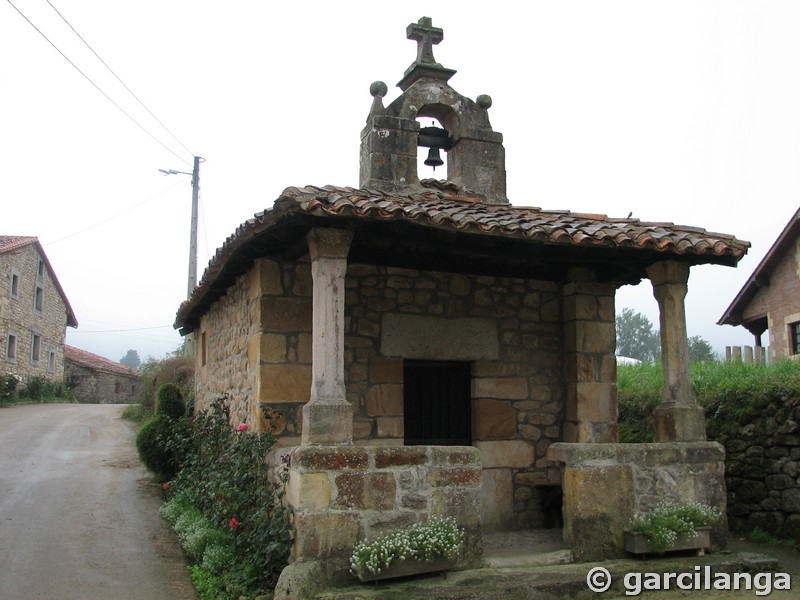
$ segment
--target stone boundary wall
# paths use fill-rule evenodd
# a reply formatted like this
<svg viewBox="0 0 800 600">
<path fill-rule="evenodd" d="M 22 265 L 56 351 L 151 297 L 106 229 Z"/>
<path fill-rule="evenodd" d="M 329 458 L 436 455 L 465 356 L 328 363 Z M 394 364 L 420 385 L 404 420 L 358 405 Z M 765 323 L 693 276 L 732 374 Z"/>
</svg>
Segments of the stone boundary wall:
<svg viewBox="0 0 800 600">
<path fill-rule="evenodd" d="M 286 489 L 286 500 L 292 509 L 295 534 L 292 561 L 331 560 L 340 566 L 349 564 L 349 558 L 356 543 L 425 520 L 430 516 L 452 516 L 466 532 L 466 550 L 463 556 L 463 564 L 474 566 L 479 563 L 481 552 L 480 513 L 480 489 L 481 477 L 480 454 L 474 447 L 426 446 L 392 447 L 358 447 L 301 446 L 274 450 L 268 459 L 273 468 L 289 463 L 289 477 Z"/>
<path fill-rule="evenodd" d="M 755 528 L 760 528 L 775 535 L 788 536 L 800 543 L 800 408 L 793 408 L 789 419 L 779 422 L 769 416 L 760 419 L 741 428 L 736 436 L 726 441 L 727 458 L 726 467 L 726 480 L 728 492 L 728 514 L 731 528 L 738 531 L 749 531 Z"/>
<path fill-rule="evenodd" d="M 724 515 L 726 511 L 724 447 L 715 442 L 620 444 L 586 444 L 558 443 L 551 446 L 549 454 L 552 459 L 565 463 L 564 482 L 565 541 L 570 545 L 578 561 L 600 560 L 624 555 L 623 532 L 635 515 L 645 513 L 664 501 L 680 502 L 695 501 L 715 507 Z M 728 525 L 724 517 L 712 530 L 712 549 L 725 548 Z"/>
</svg>

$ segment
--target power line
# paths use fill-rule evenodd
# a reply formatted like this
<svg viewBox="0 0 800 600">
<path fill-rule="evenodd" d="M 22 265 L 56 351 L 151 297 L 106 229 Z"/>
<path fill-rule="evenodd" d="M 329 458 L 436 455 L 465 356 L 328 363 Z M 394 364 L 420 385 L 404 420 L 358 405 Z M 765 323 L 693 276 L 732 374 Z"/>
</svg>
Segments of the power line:
<svg viewBox="0 0 800 600">
<path fill-rule="evenodd" d="M 94 87 L 110 102 L 121 112 L 151 138 L 169 152 L 186 164 L 192 164 L 183 158 L 158 139 L 121 107 L 89 77 L 70 59 L 10 0 L 6 0 L 38 33 Z"/>
<path fill-rule="evenodd" d="M 155 115 L 134 93 L 99 55 L 91 46 L 76 30 L 71 24 L 51 2 L 47 0 L 47 2 L 58 15 L 95 56 L 117 80 L 166 132 L 188 153 L 193 157 L 194 153 L 189 150 Z"/>
<path fill-rule="evenodd" d="M 183 184 L 185 178 L 142 201 L 128 207 L 100 221 L 58 239 L 50 241 L 42 242 L 43 246 L 50 246 L 60 242 L 71 238 L 86 232 L 117 218 L 157 198 L 178 186 Z"/>
</svg>

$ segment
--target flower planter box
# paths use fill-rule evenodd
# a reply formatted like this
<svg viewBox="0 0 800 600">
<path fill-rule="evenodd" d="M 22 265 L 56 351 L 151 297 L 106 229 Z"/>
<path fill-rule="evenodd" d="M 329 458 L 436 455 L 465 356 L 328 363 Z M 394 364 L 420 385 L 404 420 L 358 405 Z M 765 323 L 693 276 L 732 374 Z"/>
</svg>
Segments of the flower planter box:
<svg viewBox="0 0 800 600">
<path fill-rule="evenodd" d="M 697 550 L 700 556 L 704 555 L 705 551 L 710 548 L 710 527 L 700 527 L 696 529 L 696 535 L 692 537 L 679 536 L 677 540 L 669 547 L 663 550 L 655 551 L 651 548 L 647 537 L 644 533 L 627 530 L 624 531 L 624 542 L 625 550 L 634 554 L 657 554 L 674 551 L 691 550 Z"/>
<path fill-rule="evenodd" d="M 447 558 L 440 558 L 429 561 L 424 561 L 416 559 L 412 559 L 398 560 L 393 562 L 387 567 L 382 568 L 379 573 L 363 572 L 358 571 L 355 573 L 361 582 L 375 582 L 388 579 L 446 571 L 451 569 L 455 566 L 455 561 Z"/>
</svg>

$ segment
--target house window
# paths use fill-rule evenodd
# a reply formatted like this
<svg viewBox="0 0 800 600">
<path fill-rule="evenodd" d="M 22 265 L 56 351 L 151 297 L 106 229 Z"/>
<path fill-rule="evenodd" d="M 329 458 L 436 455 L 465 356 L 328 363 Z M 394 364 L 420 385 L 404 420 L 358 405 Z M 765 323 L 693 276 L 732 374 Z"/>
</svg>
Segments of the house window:
<svg viewBox="0 0 800 600">
<path fill-rule="evenodd" d="M 50 373 L 55 373 L 56 354 L 55 352 L 51 350 L 48 355 L 48 372 Z"/>
<path fill-rule="evenodd" d="M 800 354 L 800 322 L 796 322 L 791 324 L 790 325 L 790 342 L 791 350 L 792 354 Z"/>
<path fill-rule="evenodd" d="M 19 300 L 19 293 L 20 275 L 16 269 L 12 268 L 10 277 L 11 279 L 10 284 L 10 294 L 11 298 Z"/>
<path fill-rule="evenodd" d="M 404 433 L 406 445 L 467 445 L 471 444 L 470 377 L 470 363 L 435 361 L 413 361 L 409 360 L 404 362 Z"/>
<path fill-rule="evenodd" d="M 41 358 L 41 335 L 36 333 L 31 333 L 31 364 L 38 364 Z"/>
<path fill-rule="evenodd" d="M 9 333 L 7 337 L 6 353 L 6 357 L 7 361 L 12 362 L 16 362 L 17 348 L 17 336 Z"/>
<path fill-rule="evenodd" d="M 44 289 L 41 285 L 37 284 L 35 288 L 34 301 L 34 310 L 37 314 L 41 314 L 43 310 L 43 303 Z"/>
<path fill-rule="evenodd" d="M 118 394 L 122 393 L 123 389 L 122 385 L 118 380 L 115 384 L 115 393 Z"/>
<path fill-rule="evenodd" d="M 201 346 L 200 350 L 201 366 L 205 366 L 207 362 L 207 340 L 206 333 L 207 332 L 203 331 L 200 336 L 200 346 Z"/>
<path fill-rule="evenodd" d="M 44 274 L 44 264 L 43 260 L 39 259 L 37 267 L 37 279 L 39 279 L 43 278 Z"/>
</svg>

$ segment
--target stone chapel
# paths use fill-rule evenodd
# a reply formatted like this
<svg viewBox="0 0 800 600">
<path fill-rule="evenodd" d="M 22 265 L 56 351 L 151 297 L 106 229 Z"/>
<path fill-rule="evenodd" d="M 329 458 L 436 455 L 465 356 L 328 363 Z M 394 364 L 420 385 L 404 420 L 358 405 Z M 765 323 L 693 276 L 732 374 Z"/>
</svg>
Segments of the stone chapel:
<svg viewBox="0 0 800 600">
<path fill-rule="evenodd" d="M 242 223 L 216 252 L 197 287 L 178 310 L 175 326 L 196 339 L 196 406 L 202 408 L 227 393 L 235 421 L 278 434 L 275 462 L 289 464 L 287 499 L 293 511 L 294 546 L 288 571 L 333 580 L 346 574 L 348 556 L 357 541 L 436 515 L 453 515 L 468 533 L 463 566 L 480 565 L 482 531 L 560 527 L 579 561 L 620 554 L 623 527 L 635 512 L 666 498 L 697 500 L 725 509 L 724 449 L 705 440 L 704 418 L 690 385 L 684 303 L 691 266 L 706 264 L 736 266 L 750 245 L 732 236 L 694 227 L 512 205 L 507 197 L 503 135 L 491 129 L 489 96 L 464 97 L 449 85 L 455 72 L 434 61 L 433 48 L 444 36 L 426 17 L 407 27 L 407 37 L 417 43 L 417 56 L 398 83 L 400 94 L 385 105 L 388 88 L 382 81 L 371 84 L 372 103 L 361 136 L 359 187 L 287 187 L 270 207 Z M 617 445 L 615 290 L 649 279 L 659 306 L 665 380 L 653 444 Z M 426 163 L 436 165 L 446 153 L 446 179 L 420 179 L 419 147 L 429 151 Z M 725 522 L 714 532 L 717 546 L 724 545 Z"/>
</svg>

